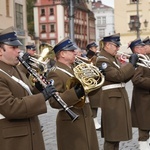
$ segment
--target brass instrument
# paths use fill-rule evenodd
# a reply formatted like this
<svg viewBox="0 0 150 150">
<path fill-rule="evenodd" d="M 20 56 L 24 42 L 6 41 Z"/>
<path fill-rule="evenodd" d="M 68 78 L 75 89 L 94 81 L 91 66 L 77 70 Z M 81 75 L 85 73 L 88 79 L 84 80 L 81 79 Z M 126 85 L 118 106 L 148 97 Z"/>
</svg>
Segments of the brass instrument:
<svg viewBox="0 0 150 150">
<path fill-rule="evenodd" d="M 82 63 L 86 63 L 90 64 L 91 63 L 91 59 L 85 58 L 86 57 L 76 56 L 75 63 L 77 65 Z"/>
<path fill-rule="evenodd" d="M 138 54 L 139 60 L 137 63 L 138 66 L 147 67 L 145 68 L 150 68 L 150 59 L 148 55 Z M 129 62 L 129 59 L 130 55 L 125 53 L 121 52 L 118 51 L 117 54 L 121 56 L 121 60 L 126 61 L 124 62 Z M 124 58 L 125 55 L 126 58 Z"/>
<path fill-rule="evenodd" d="M 46 43 L 44 43 L 40 45 L 39 48 L 40 53 L 39 55 L 35 55 L 35 57 L 31 56 L 28 56 L 29 64 L 37 73 L 43 76 L 46 76 L 49 71 L 55 69 L 54 64 L 55 64 L 55 60 L 54 59 L 55 55 L 53 49 L 53 48 L 50 44 Z M 32 86 L 34 86 L 34 84 L 36 80 L 30 73 L 29 80 Z"/>
<path fill-rule="evenodd" d="M 87 94 L 95 90 L 100 88 L 103 84 L 105 80 L 105 77 L 104 76 L 97 67 L 90 63 L 85 63 L 83 59 L 80 59 L 80 57 L 76 57 L 75 63 L 76 61 L 77 65 L 73 68 L 74 74 L 75 77 L 72 77 L 69 81 L 68 79 L 67 86 L 68 89 L 79 83 L 82 85 L 85 93 L 85 95 L 89 95 Z M 77 107 L 81 107 L 83 106 L 85 101 L 85 97 L 83 97 L 80 102 L 75 105 Z"/>
<path fill-rule="evenodd" d="M 35 57 L 30 56 L 30 64 L 36 71 L 40 72 L 44 73 L 42 72 L 48 72 L 46 71 L 50 68 L 52 69 L 52 65 L 51 67 L 48 66 L 50 61 L 51 60 L 53 59 L 54 60 L 55 55 L 53 49 L 53 48 L 50 44 L 46 43 L 44 43 L 39 46 L 40 53 L 41 51 L 40 55 L 37 55 L 37 58 Z"/>
<path fill-rule="evenodd" d="M 48 81 L 45 82 L 47 83 L 43 82 L 43 81 L 40 77 L 38 73 L 34 70 L 33 71 L 33 67 L 32 69 L 31 66 L 24 60 L 22 55 L 24 54 L 22 52 L 21 54 L 18 58 L 19 60 L 23 65 L 29 72 L 32 76 L 36 78 L 42 85 L 45 89 L 46 85 L 47 87 Z M 76 114 L 67 106 L 67 105 L 56 92 L 55 94 L 54 92 L 53 97 L 61 106 L 64 110 L 70 117 L 72 120 L 73 121 L 74 121 L 80 116 Z"/>
</svg>

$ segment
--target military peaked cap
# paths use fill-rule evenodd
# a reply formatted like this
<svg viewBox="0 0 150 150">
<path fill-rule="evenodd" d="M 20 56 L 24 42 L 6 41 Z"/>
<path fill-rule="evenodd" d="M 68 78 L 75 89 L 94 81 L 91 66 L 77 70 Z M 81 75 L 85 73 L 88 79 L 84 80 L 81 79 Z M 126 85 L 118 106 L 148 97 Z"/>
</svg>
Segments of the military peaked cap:
<svg viewBox="0 0 150 150">
<path fill-rule="evenodd" d="M 14 27 L 10 27 L 0 32 L 0 43 L 3 43 L 7 45 L 16 46 L 22 46 L 22 44 L 19 40 L 17 36 L 17 32 L 16 34 Z"/>
<path fill-rule="evenodd" d="M 60 51 L 62 50 L 66 50 L 69 51 L 78 49 L 78 47 L 75 43 L 70 40 L 72 39 L 66 38 L 61 41 L 56 45 L 55 46 L 53 49 L 55 53 L 55 54 Z"/>
</svg>

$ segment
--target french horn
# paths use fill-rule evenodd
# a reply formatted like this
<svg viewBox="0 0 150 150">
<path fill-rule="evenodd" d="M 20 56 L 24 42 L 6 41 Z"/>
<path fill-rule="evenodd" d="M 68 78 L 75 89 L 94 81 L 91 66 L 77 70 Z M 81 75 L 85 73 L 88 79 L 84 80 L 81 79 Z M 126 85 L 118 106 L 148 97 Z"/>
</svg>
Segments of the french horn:
<svg viewBox="0 0 150 150">
<path fill-rule="evenodd" d="M 104 83 L 105 79 L 104 75 L 103 75 L 97 67 L 90 63 L 83 62 L 85 61 L 79 57 L 77 57 L 75 61 L 79 63 L 73 68 L 74 73 L 74 77 L 73 77 L 69 80 L 67 82 L 67 87 L 68 89 L 76 85 L 77 84 L 81 84 L 83 87 L 85 94 L 86 95 L 87 95 L 91 92 L 97 89 L 101 88 Z M 84 105 L 85 97 L 82 97 L 81 102 L 77 103 L 76 106 L 77 107 L 82 107 Z"/>
</svg>

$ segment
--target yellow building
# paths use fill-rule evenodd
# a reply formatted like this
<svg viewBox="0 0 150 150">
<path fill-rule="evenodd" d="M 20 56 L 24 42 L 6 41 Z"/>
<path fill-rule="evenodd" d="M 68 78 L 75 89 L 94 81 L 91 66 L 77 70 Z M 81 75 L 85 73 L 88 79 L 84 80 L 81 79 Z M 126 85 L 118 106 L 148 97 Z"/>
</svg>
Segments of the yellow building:
<svg viewBox="0 0 150 150">
<path fill-rule="evenodd" d="M 143 39 L 150 35 L 150 20 L 149 22 L 150 14 L 150 0 L 114 0 L 114 9 L 115 27 L 115 31 L 116 33 L 120 33 L 122 46 L 123 51 L 126 50 L 129 42 L 139 37 L 142 39 Z M 130 22 L 130 26 L 129 28 L 129 24 Z M 139 25 L 140 27 L 137 26 Z"/>
<path fill-rule="evenodd" d="M 27 42 L 27 25 L 26 8 L 26 0 L 0 0 L 0 31 L 7 28 L 11 26 L 15 27 L 17 30 L 17 34 L 21 42 L 25 45 Z M 22 47 L 23 49 L 25 48 L 23 47 Z"/>
</svg>

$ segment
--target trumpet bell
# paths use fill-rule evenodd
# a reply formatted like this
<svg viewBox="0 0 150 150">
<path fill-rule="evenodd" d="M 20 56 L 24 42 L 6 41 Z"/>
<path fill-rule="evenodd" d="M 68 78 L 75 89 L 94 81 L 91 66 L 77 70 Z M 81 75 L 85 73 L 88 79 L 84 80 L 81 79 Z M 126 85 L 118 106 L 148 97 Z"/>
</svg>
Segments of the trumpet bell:
<svg viewBox="0 0 150 150">
<path fill-rule="evenodd" d="M 50 44 L 46 43 L 44 43 L 40 45 L 39 48 L 40 53 L 36 58 L 32 57 L 30 57 L 30 65 L 38 72 L 42 74 L 44 73 L 42 72 L 48 72 L 46 71 L 51 69 L 51 68 L 50 64 L 51 65 L 50 61 L 51 63 L 53 59 L 54 60 L 55 55 L 53 49 L 53 48 Z"/>
<path fill-rule="evenodd" d="M 46 43 L 42 43 L 39 47 L 40 55 L 39 54 L 39 59 L 37 60 L 42 61 L 46 61 L 48 59 L 54 59 L 55 55 L 54 51 L 53 50 L 53 46 L 49 45 L 51 44 Z"/>
</svg>

